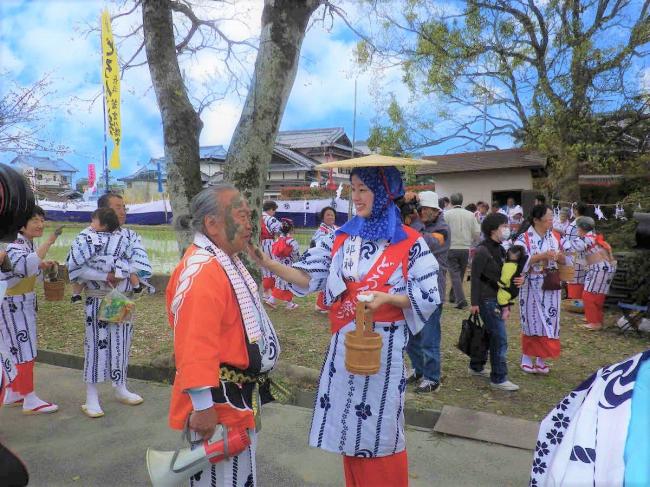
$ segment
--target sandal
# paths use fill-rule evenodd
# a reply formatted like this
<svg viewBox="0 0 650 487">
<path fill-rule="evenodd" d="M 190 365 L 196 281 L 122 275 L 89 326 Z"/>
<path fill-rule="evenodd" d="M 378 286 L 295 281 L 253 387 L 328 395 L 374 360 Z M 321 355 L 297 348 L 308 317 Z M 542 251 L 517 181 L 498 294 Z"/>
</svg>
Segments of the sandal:
<svg viewBox="0 0 650 487">
<path fill-rule="evenodd" d="M 84 414 L 90 418 L 98 418 L 103 417 L 105 413 L 102 411 L 94 411 L 90 410 L 85 404 L 81 406 L 81 410 L 85 413 Z"/>
<path fill-rule="evenodd" d="M 52 413 L 57 412 L 59 408 L 56 404 L 49 403 L 45 403 L 33 409 L 22 409 L 22 413 L 27 415 L 48 414 Z"/>
</svg>

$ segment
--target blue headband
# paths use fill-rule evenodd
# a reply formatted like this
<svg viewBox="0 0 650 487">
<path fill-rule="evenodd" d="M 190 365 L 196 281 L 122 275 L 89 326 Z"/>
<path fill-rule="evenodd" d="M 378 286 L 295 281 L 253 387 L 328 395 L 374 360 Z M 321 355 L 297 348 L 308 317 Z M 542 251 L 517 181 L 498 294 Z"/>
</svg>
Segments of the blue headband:
<svg viewBox="0 0 650 487">
<path fill-rule="evenodd" d="M 374 241 L 386 239 L 392 243 L 396 243 L 406 238 L 406 234 L 403 229 L 399 210 L 393 201 L 405 194 L 401 174 L 394 166 L 387 167 L 373 167 L 355 168 L 352 172 L 350 177 L 356 175 L 373 192 L 374 198 L 371 215 L 367 218 L 356 216 L 340 228 L 338 232 L 346 233 L 355 236 L 359 236 L 364 239 Z"/>
</svg>

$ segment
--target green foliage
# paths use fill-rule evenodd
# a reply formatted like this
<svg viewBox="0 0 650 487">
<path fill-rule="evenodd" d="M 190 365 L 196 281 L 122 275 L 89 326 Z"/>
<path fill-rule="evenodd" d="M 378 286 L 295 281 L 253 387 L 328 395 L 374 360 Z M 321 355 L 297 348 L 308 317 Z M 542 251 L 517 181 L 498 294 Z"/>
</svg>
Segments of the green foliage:
<svg viewBox="0 0 650 487">
<path fill-rule="evenodd" d="M 632 297 L 637 304 L 646 304 L 650 302 L 650 251 L 639 251 L 632 252 L 626 256 L 625 261 L 628 272 L 628 285 L 633 288 Z"/>
</svg>

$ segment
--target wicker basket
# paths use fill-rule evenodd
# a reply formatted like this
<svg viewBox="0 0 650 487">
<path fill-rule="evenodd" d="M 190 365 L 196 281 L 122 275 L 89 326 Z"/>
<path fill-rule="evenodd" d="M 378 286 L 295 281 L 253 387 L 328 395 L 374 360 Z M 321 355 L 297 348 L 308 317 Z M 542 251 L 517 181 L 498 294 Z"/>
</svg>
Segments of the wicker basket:
<svg viewBox="0 0 650 487">
<path fill-rule="evenodd" d="M 65 286 L 65 282 L 61 280 L 55 281 L 44 281 L 44 293 L 46 301 L 62 301 L 64 298 Z"/>
<path fill-rule="evenodd" d="M 573 266 L 558 264 L 559 274 L 561 282 L 570 282 L 574 280 L 575 276 L 575 269 Z"/>
<path fill-rule="evenodd" d="M 584 305 L 582 300 L 576 299 L 569 299 L 563 301 L 562 306 L 564 310 L 571 312 L 580 314 L 584 314 Z"/>
</svg>

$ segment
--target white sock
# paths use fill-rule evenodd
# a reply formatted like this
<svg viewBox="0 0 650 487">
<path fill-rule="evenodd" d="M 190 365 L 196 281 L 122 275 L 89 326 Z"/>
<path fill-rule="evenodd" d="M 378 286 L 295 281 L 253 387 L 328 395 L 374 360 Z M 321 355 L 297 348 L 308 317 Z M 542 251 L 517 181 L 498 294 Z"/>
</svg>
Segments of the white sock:
<svg viewBox="0 0 650 487">
<path fill-rule="evenodd" d="M 24 398 L 24 396 L 20 393 L 13 391 L 10 387 L 6 389 L 5 395 L 3 403 L 6 404 L 10 404 L 18 401 L 19 400 Z"/>
<path fill-rule="evenodd" d="M 540 368 L 542 368 L 546 367 L 546 365 L 543 359 L 539 357 L 537 357 L 536 360 L 536 366 Z"/>
<path fill-rule="evenodd" d="M 31 410 L 43 405 L 47 404 L 47 402 L 42 400 L 36 395 L 34 391 L 31 392 L 24 397 L 23 409 Z"/>
<path fill-rule="evenodd" d="M 88 383 L 86 386 L 86 407 L 89 411 L 94 412 L 103 412 L 100 405 L 99 400 L 99 396 L 96 384 Z"/>
<path fill-rule="evenodd" d="M 132 400 L 139 400 L 142 398 L 137 394 L 133 393 L 128 390 L 125 383 L 121 384 L 113 384 L 115 391 L 116 396 L 127 399 Z"/>
<path fill-rule="evenodd" d="M 271 304 L 275 304 L 276 303 L 275 298 L 271 295 L 269 295 L 267 301 L 267 302 Z"/>
<path fill-rule="evenodd" d="M 527 355 L 522 355 L 521 364 L 523 366 L 533 367 L 532 357 L 531 357 Z"/>
</svg>

